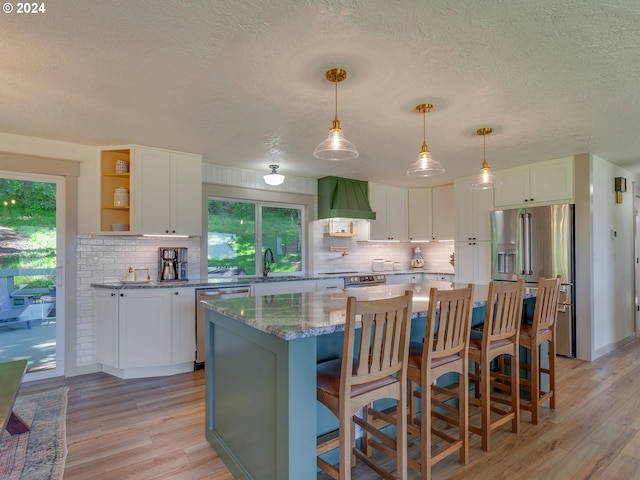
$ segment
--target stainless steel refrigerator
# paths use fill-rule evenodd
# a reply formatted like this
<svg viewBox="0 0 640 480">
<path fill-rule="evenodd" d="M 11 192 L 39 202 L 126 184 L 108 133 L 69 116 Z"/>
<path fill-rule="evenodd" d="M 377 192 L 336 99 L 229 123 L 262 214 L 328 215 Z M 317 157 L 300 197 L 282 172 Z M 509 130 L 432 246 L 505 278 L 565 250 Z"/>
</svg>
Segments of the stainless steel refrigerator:
<svg viewBox="0 0 640 480">
<path fill-rule="evenodd" d="M 569 204 L 495 211 L 491 212 L 492 280 L 513 281 L 523 278 L 529 286 L 536 286 L 539 277 L 551 278 L 559 275 L 561 280 L 560 304 L 557 322 L 557 353 L 569 357 L 575 356 L 574 262 L 574 206 Z"/>
</svg>

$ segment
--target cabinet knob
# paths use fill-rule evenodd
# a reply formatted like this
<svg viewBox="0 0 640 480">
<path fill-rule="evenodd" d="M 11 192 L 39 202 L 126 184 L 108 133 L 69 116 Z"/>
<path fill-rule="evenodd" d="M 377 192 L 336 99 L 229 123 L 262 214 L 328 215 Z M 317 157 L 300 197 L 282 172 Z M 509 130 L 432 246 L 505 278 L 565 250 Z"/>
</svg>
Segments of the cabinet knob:
<svg viewBox="0 0 640 480">
<path fill-rule="evenodd" d="M 529 198 L 531 199 L 529 200 L 533 202 L 534 200 L 534 198 Z"/>
<path fill-rule="evenodd" d="M 525 203 L 529 201 L 530 200 L 526 199 L 524 201 Z"/>
<path fill-rule="evenodd" d="M 179 295 L 179 293 L 180 292 L 176 291 L 175 290 L 174 295 Z"/>
<path fill-rule="evenodd" d="M 117 296 L 115 295 L 117 294 L 112 292 L 111 295 L 113 297 Z"/>
<path fill-rule="evenodd" d="M 165 233 L 170 233 L 170 231 L 169 230 L 165 230 Z"/>
<path fill-rule="evenodd" d="M 124 294 L 122 293 L 120 293 L 120 297 L 124 297 Z"/>
</svg>

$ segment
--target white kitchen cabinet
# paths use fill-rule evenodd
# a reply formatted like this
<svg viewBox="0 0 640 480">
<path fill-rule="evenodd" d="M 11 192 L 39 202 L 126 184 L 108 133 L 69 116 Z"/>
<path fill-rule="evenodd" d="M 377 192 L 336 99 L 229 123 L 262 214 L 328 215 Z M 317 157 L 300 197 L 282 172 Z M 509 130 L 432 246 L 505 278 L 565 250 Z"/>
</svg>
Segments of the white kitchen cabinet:
<svg viewBox="0 0 640 480">
<path fill-rule="evenodd" d="M 390 274 L 386 275 L 386 284 L 392 285 L 396 284 L 417 283 L 423 283 L 423 273 L 419 273 L 395 274 Z"/>
<path fill-rule="evenodd" d="M 436 281 L 453 282 L 454 280 L 454 275 L 452 274 L 428 273 L 430 274 L 425 274 L 425 281 Z"/>
<path fill-rule="evenodd" d="M 490 232 L 490 213 L 493 209 L 493 189 L 481 190 L 471 189 L 470 186 L 476 177 L 455 178 L 454 185 L 455 236 L 456 241 L 465 241 L 469 242 L 486 241 L 490 241 L 491 237 Z M 456 257 L 456 270 L 458 262 Z"/>
<path fill-rule="evenodd" d="M 136 147 L 133 166 L 134 172 L 134 204 L 135 232 L 139 234 L 177 234 L 197 236 L 202 235 L 202 156 L 145 147 Z"/>
<path fill-rule="evenodd" d="M 488 284 L 491 279 L 491 242 L 487 241 L 482 241 L 478 242 L 456 242 L 455 247 L 455 283 L 471 283 Z"/>
<path fill-rule="evenodd" d="M 95 358 L 97 363 L 99 363 L 117 368 L 119 364 L 118 353 L 118 342 L 119 320 L 118 307 L 119 303 L 117 290 L 98 289 L 94 289 L 93 294 L 94 343 Z"/>
<path fill-rule="evenodd" d="M 170 291 L 166 289 L 128 289 L 120 290 L 118 311 L 119 315 L 119 368 L 153 367 L 160 365 L 169 365 L 171 361 L 171 340 L 170 335 L 171 327 Z"/>
<path fill-rule="evenodd" d="M 432 231 L 434 240 L 454 240 L 454 189 L 452 184 L 432 188 L 432 217 L 433 227 Z"/>
<path fill-rule="evenodd" d="M 431 241 L 433 238 L 433 219 L 432 196 L 432 188 L 410 188 L 408 191 L 408 219 L 409 239 L 413 241 Z"/>
<path fill-rule="evenodd" d="M 574 203 L 573 166 L 573 157 L 567 157 L 561 159 L 537 163 L 520 167 L 516 167 L 495 172 L 502 182 L 501 186 L 494 191 L 495 208 L 512 208 L 524 206 L 545 205 L 561 203 Z"/>
<path fill-rule="evenodd" d="M 283 281 L 271 280 L 263 283 L 255 283 L 251 285 L 251 295 L 254 296 L 271 295 L 289 293 L 294 293 L 311 292 L 316 291 L 316 280 L 303 280 Z"/>
<path fill-rule="evenodd" d="M 373 183 L 369 183 L 369 199 L 371 207 L 376 213 L 376 220 L 370 221 L 370 240 L 389 240 L 404 241 L 408 239 L 408 189 L 394 186 Z"/>
<path fill-rule="evenodd" d="M 196 346 L 195 344 L 196 338 L 195 328 L 196 310 L 196 303 L 195 288 L 186 288 L 172 288 L 171 300 L 172 330 L 171 362 L 173 365 L 190 362 L 194 362 Z"/>
<path fill-rule="evenodd" d="M 454 195 L 453 184 L 431 188 L 412 188 L 408 190 L 408 222 L 409 240 L 414 241 L 454 240 Z"/>
<path fill-rule="evenodd" d="M 110 289 L 94 288 L 93 293 L 96 362 L 103 364 L 103 371 L 122 378 L 132 378 L 173 374 L 192 370 L 195 351 L 195 288 L 168 288 Z"/>
</svg>

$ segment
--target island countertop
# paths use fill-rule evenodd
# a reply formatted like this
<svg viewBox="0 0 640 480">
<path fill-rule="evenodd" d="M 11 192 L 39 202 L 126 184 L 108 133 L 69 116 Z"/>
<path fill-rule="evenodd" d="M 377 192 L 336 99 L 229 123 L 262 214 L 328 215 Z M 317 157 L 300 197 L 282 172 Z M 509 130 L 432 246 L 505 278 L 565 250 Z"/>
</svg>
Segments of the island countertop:
<svg viewBox="0 0 640 480">
<path fill-rule="evenodd" d="M 428 305 L 430 289 L 434 287 L 443 290 L 465 287 L 467 285 L 445 282 L 429 281 L 424 283 L 370 286 L 333 291 L 320 291 L 305 293 L 295 293 L 203 301 L 204 308 L 224 314 L 258 330 L 285 340 L 291 340 L 313 336 L 325 335 L 344 330 L 347 297 L 353 296 L 360 300 L 370 300 L 402 295 L 407 290 L 413 290 L 413 316 L 426 315 Z M 475 285 L 474 294 L 474 308 L 485 307 L 488 291 L 488 285 Z M 535 289 L 525 288 L 524 299 L 535 297 Z"/>
</svg>

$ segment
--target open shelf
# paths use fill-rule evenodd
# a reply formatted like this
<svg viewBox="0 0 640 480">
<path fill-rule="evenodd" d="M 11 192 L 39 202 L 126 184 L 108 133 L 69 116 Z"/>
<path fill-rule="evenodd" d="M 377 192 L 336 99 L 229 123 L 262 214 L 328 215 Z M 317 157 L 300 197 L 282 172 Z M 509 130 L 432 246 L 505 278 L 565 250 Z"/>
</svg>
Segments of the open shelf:
<svg viewBox="0 0 640 480">
<path fill-rule="evenodd" d="M 101 151 L 101 168 L 100 172 L 101 176 L 100 183 L 101 188 L 100 205 L 100 231 L 105 233 L 107 232 L 115 234 L 130 234 L 131 230 L 131 210 L 130 206 L 114 206 L 114 194 L 117 188 L 125 188 L 129 193 L 130 203 L 132 198 L 131 185 L 131 151 L 128 149 L 119 149 L 117 150 L 105 150 Z M 124 160 L 127 164 L 127 173 L 116 173 L 116 162 Z M 112 231 L 112 224 L 120 224 L 129 225 L 129 229 L 122 231 Z"/>
</svg>

